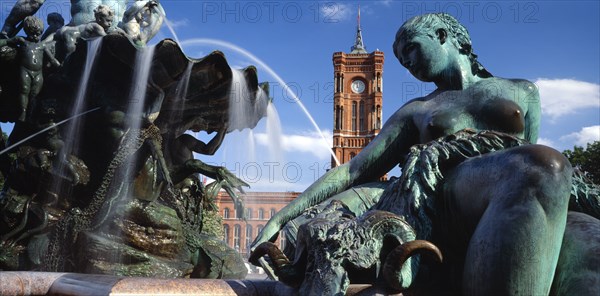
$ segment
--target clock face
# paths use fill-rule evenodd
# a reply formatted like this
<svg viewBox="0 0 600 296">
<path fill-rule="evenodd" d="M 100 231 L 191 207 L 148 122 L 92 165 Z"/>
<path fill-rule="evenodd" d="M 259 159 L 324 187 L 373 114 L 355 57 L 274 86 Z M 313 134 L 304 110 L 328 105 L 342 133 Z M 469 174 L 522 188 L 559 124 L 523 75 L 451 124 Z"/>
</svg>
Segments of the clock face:
<svg viewBox="0 0 600 296">
<path fill-rule="evenodd" d="M 365 89 L 365 85 L 363 81 L 359 80 L 354 80 L 351 85 L 351 88 L 353 92 L 358 94 L 362 93 Z"/>
</svg>

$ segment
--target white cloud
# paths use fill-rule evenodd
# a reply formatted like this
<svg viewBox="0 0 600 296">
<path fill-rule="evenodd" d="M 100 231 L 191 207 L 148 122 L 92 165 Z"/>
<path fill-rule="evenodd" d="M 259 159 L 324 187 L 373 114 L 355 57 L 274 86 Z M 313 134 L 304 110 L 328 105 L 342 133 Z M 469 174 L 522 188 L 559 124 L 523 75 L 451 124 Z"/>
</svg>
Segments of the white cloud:
<svg viewBox="0 0 600 296">
<path fill-rule="evenodd" d="M 389 7 L 393 1 L 394 0 L 384 0 L 380 1 L 377 1 L 377 3 L 378 3 L 385 6 Z"/>
<path fill-rule="evenodd" d="M 284 152 L 301 153 L 309 153 L 321 160 L 326 160 L 330 158 L 330 147 L 332 144 L 333 137 L 331 131 L 327 130 L 322 130 L 325 140 L 316 132 L 301 132 L 298 134 L 283 134 L 281 140 L 281 147 Z M 265 133 L 255 133 L 256 142 L 261 145 L 269 146 L 268 139 L 268 135 Z"/>
<path fill-rule="evenodd" d="M 539 89 L 541 99 L 542 111 L 545 116 L 549 116 L 551 120 L 555 120 L 559 117 L 575 113 L 576 111 L 587 108 L 593 108 L 600 109 L 600 85 L 592 83 L 570 79 L 550 79 L 541 78 L 535 81 Z"/>
<path fill-rule="evenodd" d="M 560 138 L 561 141 L 572 141 L 575 145 L 584 147 L 587 146 L 587 143 L 592 143 L 596 141 L 600 141 L 600 125 L 593 126 L 583 127 L 580 131 L 569 134 Z"/>
<path fill-rule="evenodd" d="M 349 20 L 351 16 L 355 14 L 357 9 L 351 4 L 344 3 L 340 2 L 329 2 L 321 5 L 320 10 L 321 16 L 325 22 L 329 22 L 334 23 L 341 22 Z"/>
<path fill-rule="evenodd" d="M 537 143 L 538 144 L 551 147 L 556 148 L 556 145 L 553 140 L 546 138 L 538 138 Z"/>
</svg>

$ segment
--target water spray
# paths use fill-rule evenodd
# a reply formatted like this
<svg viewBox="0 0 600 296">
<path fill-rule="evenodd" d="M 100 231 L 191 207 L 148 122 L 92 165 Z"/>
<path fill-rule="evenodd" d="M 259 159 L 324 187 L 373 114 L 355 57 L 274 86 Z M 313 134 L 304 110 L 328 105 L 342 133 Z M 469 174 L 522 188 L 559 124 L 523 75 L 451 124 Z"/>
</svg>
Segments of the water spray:
<svg viewBox="0 0 600 296">
<path fill-rule="evenodd" d="M 276 72 L 260 59 L 241 47 L 225 41 L 215 39 L 203 38 L 196 38 L 194 39 L 186 40 L 180 43 L 181 46 L 201 44 L 211 44 L 229 48 L 251 59 L 266 70 L 271 75 L 285 88 L 287 93 L 293 97 L 294 101 L 298 104 L 310 121 L 313 126 L 322 138 L 324 144 L 328 149 L 338 167 L 340 163 L 335 154 L 331 148 L 329 143 L 321 131 L 317 124 L 304 105 L 293 91 L 288 87 L 284 87 L 287 85 L 285 82 Z"/>
<path fill-rule="evenodd" d="M 82 113 L 63 120 L 59 122 L 49 126 L 27 137 L 8 147 L 1 151 L 0 150 L 0 155 L 1 155 L 9 151 L 27 141 L 51 129 L 61 125 L 71 120 L 75 119 L 92 112 L 97 110 L 101 108 L 100 107 L 96 107 L 96 108 L 86 111 Z"/>
</svg>

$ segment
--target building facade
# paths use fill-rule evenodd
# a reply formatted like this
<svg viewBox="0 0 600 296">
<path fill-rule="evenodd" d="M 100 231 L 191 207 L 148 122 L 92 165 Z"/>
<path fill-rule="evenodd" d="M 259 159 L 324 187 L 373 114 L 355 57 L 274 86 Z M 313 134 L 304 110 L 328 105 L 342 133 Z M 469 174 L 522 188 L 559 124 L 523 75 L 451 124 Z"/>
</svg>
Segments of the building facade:
<svg viewBox="0 0 600 296">
<path fill-rule="evenodd" d="M 231 198 L 225 191 L 220 191 L 215 201 L 220 214 L 223 219 L 224 235 L 223 239 L 231 248 L 235 249 L 247 258 L 250 252 L 249 247 L 258 234 L 272 216 L 288 204 L 298 196 L 300 192 L 248 192 L 244 195 L 245 205 L 244 211 L 246 219 L 242 218 L 242 213 L 236 211 L 235 207 Z M 285 237 L 280 236 L 276 242 L 283 250 L 285 243 Z"/>
<path fill-rule="evenodd" d="M 360 24 L 360 10 L 359 13 L 355 43 L 351 48 L 350 53 L 338 52 L 333 53 L 334 81 L 333 150 L 341 165 L 354 157 L 380 132 L 382 124 L 383 75 L 384 53 L 378 50 L 368 53 L 363 42 Z M 332 157 L 332 168 L 338 165 Z"/>
</svg>

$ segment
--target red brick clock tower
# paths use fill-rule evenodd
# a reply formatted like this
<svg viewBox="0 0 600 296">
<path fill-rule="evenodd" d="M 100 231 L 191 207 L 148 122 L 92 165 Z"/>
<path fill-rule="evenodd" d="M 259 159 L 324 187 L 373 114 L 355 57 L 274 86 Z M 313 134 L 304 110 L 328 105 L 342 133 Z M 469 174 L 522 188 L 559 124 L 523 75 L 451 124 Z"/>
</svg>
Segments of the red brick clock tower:
<svg viewBox="0 0 600 296">
<path fill-rule="evenodd" d="M 380 131 L 382 124 L 383 67 L 384 61 L 384 53 L 378 50 L 368 53 L 363 42 L 360 24 L 360 9 L 358 15 L 356 38 L 355 42 L 351 49 L 350 53 L 338 52 L 333 53 L 334 79 L 334 104 L 333 151 L 341 163 L 346 163 L 360 152 Z M 338 166 L 332 158 L 332 167 Z"/>
</svg>

